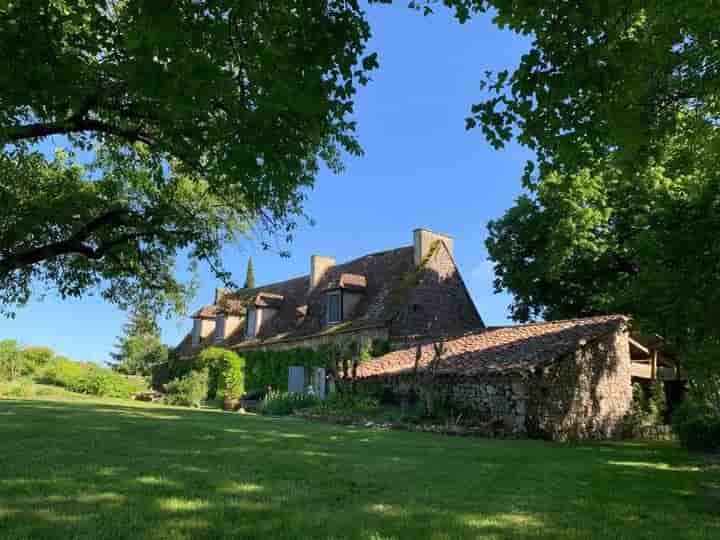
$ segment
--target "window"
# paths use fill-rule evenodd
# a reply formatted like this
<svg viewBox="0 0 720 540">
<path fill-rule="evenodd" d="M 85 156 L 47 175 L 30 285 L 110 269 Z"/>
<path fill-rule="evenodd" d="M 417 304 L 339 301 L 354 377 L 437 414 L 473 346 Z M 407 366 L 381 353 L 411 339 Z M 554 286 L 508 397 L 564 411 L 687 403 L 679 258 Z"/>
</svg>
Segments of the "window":
<svg viewBox="0 0 720 540">
<path fill-rule="evenodd" d="M 246 329 L 245 334 L 246 338 L 254 338 L 256 334 L 257 318 L 257 309 L 248 309 L 246 319 Z"/>
<path fill-rule="evenodd" d="M 342 321 L 342 295 L 341 291 L 327 293 L 327 323 L 336 323 Z"/>
<path fill-rule="evenodd" d="M 191 340 L 192 345 L 198 345 L 200 342 L 201 325 L 202 323 L 200 319 L 193 319 L 193 326 Z"/>
<path fill-rule="evenodd" d="M 225 339 L 225 334 L 226 322 L 225 315 L 221 313 L 216 316 L 215 335 L 215 341 L 219 342 Z"/>
</svg>

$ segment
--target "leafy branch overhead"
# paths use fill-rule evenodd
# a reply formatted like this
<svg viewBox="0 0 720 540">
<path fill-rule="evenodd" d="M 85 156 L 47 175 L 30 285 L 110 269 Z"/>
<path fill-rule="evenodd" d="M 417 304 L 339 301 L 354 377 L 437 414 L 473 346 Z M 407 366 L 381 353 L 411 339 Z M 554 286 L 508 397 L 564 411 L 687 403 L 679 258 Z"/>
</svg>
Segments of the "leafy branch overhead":
<svg viewBox="0 0 720 540">
<path fill-rule="evenodd" d="M 152 302 L 155 307 L 180 307 L 191 285 L 174 279 L 176 253 L 187 254 L 191 265 L 206 260 L 219 277 L 230 282 L 218 253 L 224 243 L 235 241 L 253 225 L 291 238 L 296 216 L 301 215 L 305 189 L 311 187 L 321 160 L 338 169 L 340 152 L 360 153 L 351 116 L 356 85 L 368 82 L 368 71 L 376 67 L 376 56 L 363 53 L 370 29 L 355 2 L 231 1 L 200 2 L 189 0 L 163 2 L 92 0 L 51 0 L 40 5 L 24 2 L 7 2 L 0 6 L 0 83 L 4 89 L 0 110 L 0 275 L 0 305 L 6 313 L 28 300 L 34 288 L 54 288 L 63 296 L 78 296 L 98 287 L 103 296 L 122 305 Z M 54 145 L 63 148 L 52 156 Z"/>
<path fill-rule="evenodd" d="M 693 372 L 694 383 L 714 378 L 717 393 L 720 369 L 720 265 L 720 169 L 720 49 L 718 45 L 720 6 L 696 0 L 677 2 L 537 2 L 530 4 L 496 0 L 481 4 L 496 8 L 495 22 L 532 38 L 528 51 L 513 71 L 486 74 L 485 99 L 474 107 L 467 127 L 479 127 L 492 144 L 500 147 L 513 138 L 535 152 L 535 160 L 527 166 L 524 182 L 528 192 L 500 218 L 490 223 L 487 246 L 496 271 L 496 289 L 513 293 L 512 317 L 522 321 L 538 317 L 559 318 L 620 311 L 633 315 L 638 326 L 648 333 L 662 335 Z M 698 376 L 704 371 L 714 372 L 713 377 Z"/>
</svg>

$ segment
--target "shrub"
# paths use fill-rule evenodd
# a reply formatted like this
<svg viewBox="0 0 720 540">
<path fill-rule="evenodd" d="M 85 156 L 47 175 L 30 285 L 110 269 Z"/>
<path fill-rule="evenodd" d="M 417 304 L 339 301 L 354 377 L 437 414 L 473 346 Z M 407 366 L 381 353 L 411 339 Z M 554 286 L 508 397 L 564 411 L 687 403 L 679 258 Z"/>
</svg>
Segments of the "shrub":
<svg viewBox="0 0 720 540">
<path fill-rule="evenodd" d="M 650 421 L 654 424 L 661 424 L 665 423 L 665 416 L 667 412 L 667 402 L 664 383 L 660 379 L 655 379 L 652 383 L 648 400 L 648 409 Z"/>
<path fill-rule="evenodd" d="M 208 375 L 208 399 L 223 398 L 227 388 L 226 383 L 230 383 L 231 387 L 229 397 L 240 397 L 244 392 L 244 377 L 245 360 L 239 357 L 235 352 L 216 347 L 211 347 L 201 352 L 192 362 L 192 369 L 197 370 L 207 369 Z M 233 372 L 228 375 L 228 371 Z"/>
<path fill-rule="evenodd" d="M 166 403 L 173 405 L 177 405 L 193 407 L 199 407 L 202 400 L 206 398 L 208 391 L 208 374 L 206 369 L 201 371 L 193 371 L 182 378 L 171 381 L 168 385 L 168 392 L 166 398 Z"/>
<path fill-rule="evenodd" d="M 343 392 L 335 392 L 325 400 L 321 402 L 314 408 L 314 412 L 321 414 L 344 416 L 348 416 L 357 415 L 361 416 L 374 414 L 378 411 L 379 403 L 377 399 L 368 395 Z"/>
<path fill-rule="evenodd" d="M 24 373 L 29 374 L 41 374 L 46 367 L 50 365 L 55 355 L 54 351 L 50 348 L 46 347 L 32 346 L 30 347 L 25 347 L 22 352 L 24 360 Z"/>
<path fill-rule="evenodd" d="M 170 361 L 151 366 L 150 385 L 152 389 L 159 390 L 170 381 Z"/>
<path fill-rule="evenodd" d="M 31 381 L 22 377 L 21 379 L 16 379 L 12 381 L 0 382 L 0 396 L 13 398 L 26 397 L 30 397 L 33 393 L 33 386 Z"/>
<path fill-rule="evenodd" d="M 258 411 L 263 414 L 280 416 L 281 415 L 289 415 L 299 410 L 306 409 L 316 406 L 319 402 L 318 397 L 306 394 L 296 394 L 285 392 L 271 391 L 265 397 L 261 403 Z"/>
<path fill-rule="evenodd" d="M 720 449 L 720 417 L 715 410 L 702 400 L 689 395 L 673 416 L 673 428 L 683 445 L 692 450 L 699 450 L 708 451 Z"/>
<path fill-rule="evenodd" d="M 219 367 L 220 367 L 217 385 L 217 397 L 222 398 L 237 398 L 242 396 L 245 392 L 245 370 L 245 362 L 243 358 L 239 357 L 233 353 L 234 357 L 225 356 Z"/>
<path fill-rule="evenodd" d="M 108 369 L 91 366 L 88 370 L 86 388 L 86 393 L 103 397 L 127 398 L 134 394 L 136 389 L 125 377 Z"/>
<path fill-rule="evenodd" d="M 201 369 L 197 364 L 197 359 L 192 359 L 172 357 L 168 362 L 168 366 L 167 379 L 164 383 L 168 383 L 173 380 L 183 378 L 189 374 L 194 370 Z"/>
<path fill-rule="evenodd" d="M 87 367 L 79 362 L 75 362 L 63 357 L 56 357 L 51 364 L 46 370 L 41 382 L 63 387 L 69 390 L 82 393 L 87 393 Z"/>
<path fill-rule="evenodd" d="M 13 380 L 22 375 L 24 366 L 24 358 L 21 350 L 16 340 L 0 340 L 0 379 Z"/>
<path fill-rule="evenodd" d="M 128 398 L 134 393 L 133 385 L 123 376 L 111 370 L 91 364 L 75 362 L 62 357 L 56 357 L 45 371 L 42 381 L 51 384 L 65 388 L 73 392 L 107 397 Z"/>
</svg>

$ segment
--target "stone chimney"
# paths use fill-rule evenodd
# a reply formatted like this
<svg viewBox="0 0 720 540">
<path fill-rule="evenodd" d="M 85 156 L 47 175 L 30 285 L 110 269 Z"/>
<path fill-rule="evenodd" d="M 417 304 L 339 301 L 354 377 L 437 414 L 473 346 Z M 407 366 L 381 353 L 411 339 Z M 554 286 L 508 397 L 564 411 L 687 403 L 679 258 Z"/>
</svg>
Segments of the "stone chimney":
<svg viewBox="0 0 720 540">
<path fill-rule="evenodd" d="M 447 235 L 434 232 L 427 229 L 420 228 L 413 231 L 414 247 L 414 260 L 415 266 L 419 266 L 425 258 L 436 241 L 442 241 L 451 255 L 453 255 L 454 243 L 453 238 Z"/>
<path fill-rule="evenodd" d="M 312 255 L 311 258 L 310 285 L 310 289 L 314 289 L 322 279 L 327 270 L 336 265 L 336 258 L 317 255 Z"/>
</svg>

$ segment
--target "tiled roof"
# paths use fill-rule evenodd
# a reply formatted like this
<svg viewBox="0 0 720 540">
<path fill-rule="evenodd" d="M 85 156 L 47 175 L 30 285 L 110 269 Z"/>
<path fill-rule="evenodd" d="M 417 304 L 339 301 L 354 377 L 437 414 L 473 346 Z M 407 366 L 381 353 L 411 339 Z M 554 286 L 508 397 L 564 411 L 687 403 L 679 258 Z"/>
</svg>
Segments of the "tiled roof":
<svg viewBox="0 0 720 540">
<path fill-rule="evenodd" d="M 266 307 L 277 308 L 281 307 L 284 299 L 284 295 L 270 293 L 266 292 L 259 292 L 254 301 L 254 305 L 258 307 Z"/>
<path fill-rule="evenodd" d="M 582 345 L 611 332 L 626 324 L 628 319 L 621 315 L 606 316 L 503 327 L 490 328 L 450 338 L 445 341 L 443 354 L 434 366 L 437 374 L 475 376 L 527 371 L 572 352 Z M 423 341 L 361 364 L 357 369 L 357 376 L 361 378 L 392 376 L 412 373 L 415 368 L 418 347 L 421 355 L 418 365 L 423 370 L 435 357 L 433 342 Z"/>
<path fill-rule="evenodd" d="M 330 267 L 317 285 L 311 289 L 309 275 L 249 290 L 241 290 L 230 296 L 243 301 L 262 294 L 266 298 L 277 294 L 283 301 L 274 306 L 278 311 L 277 315 L 266 325 L 262 329 L 256 340 L 244 340 L 241 333 L 226 340 L 226 346 L 242 345 L 244 347 L 266 340 L 285 340 L 295 338 L 301 338 L 338 330 L 326 326 L 324 322 L 325 292 L 332 282 L 338 283 L 343 279 L 354 279 L 342 276 L 355 275 L 355 283 L 365 280 L 364 295 L 354 310 L 347 318 L 346 323 L 358 324 L 364 326 L 385 323 L 393 314 L 393 308 L 386 300 L 386 289 L 398 286 L 404 277 L 413 267 L 413 247 L 405 247 L 372 254 L 344 263 Z M 304 312 L 304 316 L 299 317 L 298 309 Z"/>
<path fill-rule="evenodd" d="M 192 318 L 203 318 L 214 319 L 218 312 L 218 307 L 215 305 L 209 305 L 203 307 L 197 311 L 192 315 Z"/>
<path fill-rule="evenodd" d="M 218 303 L 218 310 L 226 314 L 231 315 L 236 315 L 240 316 L 245 314 L 246 310 L 246 306 L 242 302 L 225 297 L 222 297 Z"/>
<path fill-rule="evenodd" d="M 237 314 L 244 314 L 247 306 L 253 304 L 277 308 L 277 313 L 267 324 L 263 324 L 261 331 L 255 339 L 245 339 L 242 325 L 224 341 L 224 346 L 246 348 L 268 343 L 298 339 L 384 325 L 395 313 L 398 308 L 389 301 L 390 292 L 400 286 L 404 278 L 413 268 L 413 247 L 409 246 L 367 255 L 351 261 L 330 267 L 315 288 L 310 289 L 310 277 L 305 276 L 251 289 L 243 289 L 233 293 L 224 290 L 217 301 L 218 305 L 207 306 L 197 311 L 213 318 L 219 306 L 232 305 Z M 327 326 L 324 322 L 324 294 L 330 284 L 342 282 L 363 292 L 363 296 L 345 322 L 339 325 Z M 177 348 L 181 356 L 192 354 L 204 345 L 192 347 L 189 339 L 184 339 Z"/>
<path fill-rule="evenodd" d="M 347 289 L 364 290 L 367 286 L 367 281 L 365 276 L 356 274 L 345 273 L 340 276 L 339 285 L 342 288 Z"/>
</svg>

